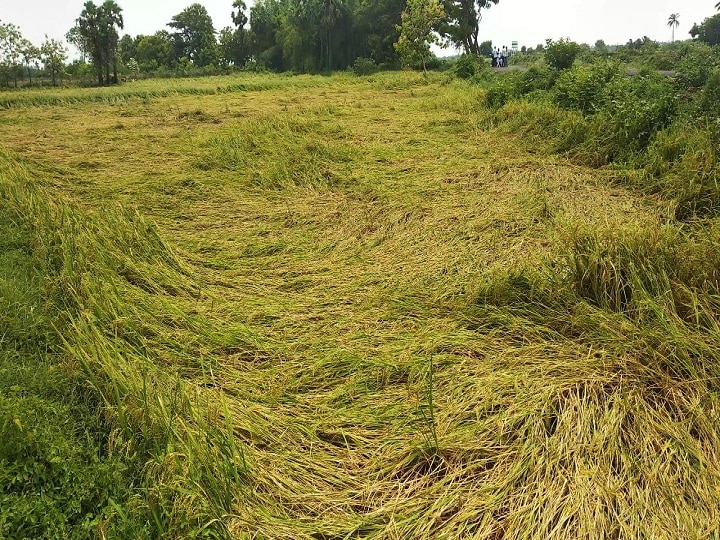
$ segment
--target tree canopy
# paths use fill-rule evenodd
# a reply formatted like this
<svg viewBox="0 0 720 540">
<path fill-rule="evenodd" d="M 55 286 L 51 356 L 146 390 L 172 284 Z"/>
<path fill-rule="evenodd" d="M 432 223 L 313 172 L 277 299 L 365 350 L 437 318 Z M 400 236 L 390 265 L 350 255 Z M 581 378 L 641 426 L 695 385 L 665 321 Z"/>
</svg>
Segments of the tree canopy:
<svg viewBox="0 0 720 540">
<path fill-rule="evenodd" d="M 720 44 L 720 14 L 706 18 L 700 25 L 694 24 L 689 33 L 694 38 L 709 45 L 715 45 Z"/>
<path fill-rule="evenodd" d="M 88 0 L 85 4 L 80 16 L 76 21 L 76 25 L 66 35 L 67 40 L 89 56 L 95 68 L 99 84 L 118 83 L 117 69 L 119 34 L 118 30 L 124 27 L 122 8 L 113 0 L 106 0 L 98 7 L 92 0 Z M 110 74 L 111 67 L 113 72 L 112 78 Z"/>
<path fill-rule="evenodd" d="M 175 45 L 175 54 L 177 58 L 186 58 L 196 66 L 205 66 L 217 61 L 218 57 L 216 34 L 212 20 L 205 7 L 195 2 L 173 17 L 167 25 L 177 31 L 172 34 Z"/>
</svg>

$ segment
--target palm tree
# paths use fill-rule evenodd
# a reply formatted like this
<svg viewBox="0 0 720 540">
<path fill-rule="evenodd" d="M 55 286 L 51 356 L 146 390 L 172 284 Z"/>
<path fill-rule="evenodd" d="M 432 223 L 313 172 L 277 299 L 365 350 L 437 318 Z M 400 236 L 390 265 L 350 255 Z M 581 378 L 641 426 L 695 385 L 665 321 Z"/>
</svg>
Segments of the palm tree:
<svg viewBox="0 0 720 540">
<path fill-rule="evenodd" d="M 668 20 L 668 25 L 672 30 L 672 42 L 674 42 L 674 31 L 677 26 L 679 26 L 679 16 L 681 16 L 677 13 L 673 13 L 675 14 L 671 14 Z M 717 4 L 720 5 L 720 2 Z"/>
<path fill-rule="evenodd" d="M 112 83 L 118 84 L 117 67 L 117 53 L 119 37 L 118 29 L 124 29 L 124 22 L 122 14 L 122 8 L 113 0 L 105 0 L 100 9 L 102 14 L 104 26 L 103 30 L 105 50 L 106 74 L 106 82 L 110 79 L 109 72 L 111 62 L 112 64 L 113 74 Z"/>
<path fill-rule="evenodd" d="M 720 11 L 720 2 L 718 2 L 715 6 L 716 10 Z"/>
</svg>

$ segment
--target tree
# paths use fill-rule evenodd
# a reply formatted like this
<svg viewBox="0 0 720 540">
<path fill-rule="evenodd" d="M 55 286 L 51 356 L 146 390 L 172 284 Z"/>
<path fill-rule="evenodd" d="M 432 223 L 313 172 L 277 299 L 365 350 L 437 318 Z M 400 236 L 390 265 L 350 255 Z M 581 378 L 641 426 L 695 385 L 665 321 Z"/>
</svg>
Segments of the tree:
<svg viewBox="0 0 720 540">
<path fill-rule="evenodd" d="M 177 59 L 185 57 L 197 66 L 206 66 L 217 61 L 217 45 L 213 23 L 205 7 L 198 3 L 193 3 L 171 19 L 168 26 L 176 30 L 172 35 L 175 41 L 175 55 Z"/>
<path fill-rule="evenodd" d="M 689 33 L 694 38 L 711 46 L 720 44 L 720 15 L 714 15 L 714 16 L 706 18 L 701 25 L 694 24 Z"/>
<path fill-rule="evenodd" d="M 457 46 L 462 48 L 465 53 L 479 55 L 479 25 L 482 19 L 482 10 L 498 4 L 500 0 L 443 0 L 443 5 L 446 16 L 439 22 L 437 29 L 441 35 Z"/>
<path fill-rule="evenodd" d="M 40 57 L 40 49 L 35 46 L 28 40 L 23 38 L 20 43 L 20 52 L 24 65 L 27 70 L 30 84 L 32 84 L 32 69 L 33 67 L 37 68 Z"/>
<path fill-rule="evenodd" d="M 136 57 L 137 53 L 137 45 L 144 36 L 139 35 L 134 38 L 128 34 L 124 34 L 118 43 L 118 51 L 121 62 L 126 65 L 131 59 Z"/>
<path fill-rule="evenodd" d="M 41 60 L 45 68 L 51 75 L 53 87 L 57 84 L 58 77 L 62 75 L 67 57 L 67 49 L 61 42 L 54 39 L 48 39 L 47 34 L 43 43 L 40 48 L 40 54 Z"/>
<path fill-rule="evenodd" d="M 667 24 L 672 30 L 672 41 L 674 44 L 674 31 L 677 26 L 679 26 L 679 16 L 681 16 L 677 13 L 672 13 L 669 17 Z"/>
<path fill-rule="evenodd" d="M 18 76 L 22 75 L 21 51 L 23 38 L 18 27 L 11 23 L 4 24 L 0 23 L 0 74 L 5 85 L 9 86 L 11 80 L 15 81 L 13 86 L 17 87 Z"/>
<path fill-rule="evenodd" d="M 408 0 L 407 5 L 401 16 L 400 35 L 395 47 L 404 65 L 415 66 L 422 65 L 423 71 L 426 72 L 426 63 L 432 56 L 430 49 L 430 43 L 442 44 L 437 35 L 433 33 L 433 29 L 445 16 L 444 8 L 439 0 Z"/>
<path fill-rule="evenodd" d="M 118 30 L 123 28 L 124 24 L 122 10 L 114 0 L 107 0 L 99 7 L 91 0 L 84 3 L 84 8 L 76 22 L 76 26 L 65 35 L 69 42 L 75 45 L 83 52 L 90 56 L 91 61 L 96 71 L 99 85 L 118 82 L 117 75 L 117 53 L 119 37 Z M 110 65 L 113 69 L 113 78 L 110 77 Z"/>
<path fill-rule="evenodd" d="M 353 38 L 358 47 L 354 52 L 355 57 L 361 57 L 370 58 L 378 64 L 396 64 L 398 60 L 398 54 L 393 44 L 399 39 L 399 27 L 401 23 L 401 14 L 405 8 L 405 0 L 361 0 L 353 12 Z"/>
<path fill-rule="evenodd" d="M 249 47 L 250 43 L 249 34 L 245 27 L 248 22 L 248 17 L 245 12 L 247 8 L 243 0 L 235 0 L 233 3 L 233 9 L 231 13 L 231 18 L 236 28 L 226 27 L 221 30 L 219 36 L 219 41 L 220 59 L 225 64 L 239 66 L 243 66 L 250 55 Z"/>
<path fill-rule="evenodd" d="M 491 57 L 492 55 L 493 49 L 493 45 L 492 40 L 489 40 L 481 42 L 478 53 L 484 57 Z"/>
<path fill-rule="evenodd" d="M 138 36 L 139 39 L 136 46 L 135 57 L 141 70 L 146 71 L 153 71 L 162 66 L 170 66 L 173 59 L 173 37 L 166 31 L 158 31 L 154 35 L 148 36 Z"/>
<path fill-rule="evenodd" d="M 124 29 L 124 22 L 122 14 L 122 8 L 113 0 L 105 0 L 100 9 L 103 36 L 104 52 L 104 56 L 106 60 L 106 81 L 109 77 L 109 68 L 112 63 L 113 74 L 112 83 L 118 84 L 117 64 L 119 36 L 118 29 Z"/>
</svg>

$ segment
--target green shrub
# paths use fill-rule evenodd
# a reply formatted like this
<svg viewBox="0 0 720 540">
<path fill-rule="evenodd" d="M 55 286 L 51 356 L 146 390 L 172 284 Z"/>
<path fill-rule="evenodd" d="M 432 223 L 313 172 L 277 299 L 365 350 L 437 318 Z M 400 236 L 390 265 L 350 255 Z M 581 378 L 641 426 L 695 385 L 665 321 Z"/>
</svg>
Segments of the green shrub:
<svg viewBox="0 0 720 540">
<path fill-rule="evenodd" d="M 463 79 L 470 79 L 478 75 L 482 69 L 482 65 L 479 58 L 477 56 L 470 54 L 463 54 L 454 64 L 453 70 L 456 76 Z"/>
<path fill-rule="evenodd" d="M 601 106 L 591 122 L 590 132 L 586 147 L 593 156 L 595 164 L 607 163 L 619 159 L 627 160 L 640 151 L 645 149 L 653 136 L 671 123 L 675 116 L 677 108 L 677 101 L 671 83 L 659 74 L 651 76 L 639 76 L 632 79 L 621 77 L 613 79 L 606 85 Z"/>
<path fill-rule="evenodd" d="M 523 73 L 519 82 L 519 90 L 522 95 L 525 95 L 535 91 L 546 91 L 551 89 L 554 85 L 558 76 L 558 72 L 545 66 L 532 65 L 527 71 Z"/>
<path fill-rule="evenodd" d="M 372 58 L 367 58 L 357 57 L 352 66 L 352 70 L 355 75 L 360 76 L 364 76 L 372 74 L 378 71 L 378 67 Z"/>
<path fill-rule="evenodd" d="M 702 92 L 697 102 L 697 116 L 711 120 L 716 120 L 720 115 L 720 69 L 716 69 L 709 77 L 703 88 Z"/>
<path fill-rule="evenodd" d="M 696 88 L 700 88 L 704 86 L 713 70 L 716 60 L 713 55 L 713 50 L 707 45 L 703 43 L 691 43 L 686 46 L 682 52 L 682 57 L 676 68 L 677 74 L 675 78 L 677 86 L 681 89 Z"/>
<path fill-rule="evenodd" d="M 487 106 L 492 109 L 498 109 L 507 103 L 512 99 L 518 96 L 516 86 L 512 77 L 507 76 L 502 78 L 487 90 L 485 97 Z"/>
<path fill-rule="evenodd" d="M 564 108 L 578 110 L 586 114 L 591 114 L 598 111 L 602 106 L 603 96 L 607 83 L 620 75 L 619 65 L 603 62 L 587 66 L 576 66 L 571 69 L 561 72 L 554 86 L 553 98 L 555 103 Z"/>
<path fill-rule="evenodd" d="M 549 39 L 546 40 L 545 55 L 545 59 L 548 65 L 558 70 L 569 69 L 573 64 L 575 59 L 580 51 L 580 46 L 571 40 L 563 39 L 556 41 Z"/>
</svg>

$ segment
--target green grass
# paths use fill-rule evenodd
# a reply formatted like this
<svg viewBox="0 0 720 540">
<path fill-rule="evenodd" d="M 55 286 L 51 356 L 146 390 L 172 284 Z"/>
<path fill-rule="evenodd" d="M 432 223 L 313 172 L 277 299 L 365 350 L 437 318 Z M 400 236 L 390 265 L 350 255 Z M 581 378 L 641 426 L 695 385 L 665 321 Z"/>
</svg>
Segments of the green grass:
<svg viewBox="0 0 720 540">
<path fill-rule="evenodd" d="M 41 283 L 34 301 L 46 307 L 41 335 L 22 320 L 29 311 L 10 299 L 10 324 L 27 330 L 27 343 L 48 342 L 53 361 L 70 379 L 61 383 L 89 408 L 72 412 L 107 426 L 101 441 L 119 460 L 132 495 L 103 517 L 108 536 L 123 537 L 122 527 L 136 519 L 149 537 L 228 536 L 235 538 L 708 538 L 719 529 L 720 459 L 718 455 L 718 229 L 711 217 L 689 224 L 676 222 L 666 197 L 616 183 L 616 172 L 585 167 L 527 141 L 520 124 L 510 129 L 512 103 L 496 113 L 484 110 L 484 90 L 447 76 L 398 73 L 363 78 L 254 76 L 195 81 L 143 81 L 115 89 L 59 90 L 56 94 L 14 93 L 1 123 L 0 186 L 8 231 L 25 231 L 24 253 Z M 530 108 L 539 123 L 574 122 L 570 116 Z"/>
</svg>

